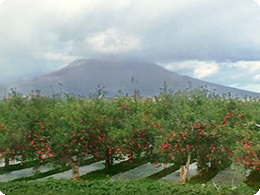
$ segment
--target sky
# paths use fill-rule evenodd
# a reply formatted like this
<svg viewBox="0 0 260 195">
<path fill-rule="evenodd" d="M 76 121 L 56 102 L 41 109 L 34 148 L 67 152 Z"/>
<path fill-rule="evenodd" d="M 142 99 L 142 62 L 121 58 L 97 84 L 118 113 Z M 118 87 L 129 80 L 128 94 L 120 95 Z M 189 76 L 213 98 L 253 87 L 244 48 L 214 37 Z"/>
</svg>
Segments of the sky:
<svg viewBox="0 0 260 195">
<path fill-rule="evenodd" d="M 206 81 L 256 92 L 260 92 L 260 0 L 147 0 L 36 0 L 0 0 L 0 85 L 17 80 L 48 73 L 64 67 L 74 60 L 95 58 L 110 59 L 132 59 L 140 61 L 147 61 L 156 63 L 171 71 Z"/>
</svg>

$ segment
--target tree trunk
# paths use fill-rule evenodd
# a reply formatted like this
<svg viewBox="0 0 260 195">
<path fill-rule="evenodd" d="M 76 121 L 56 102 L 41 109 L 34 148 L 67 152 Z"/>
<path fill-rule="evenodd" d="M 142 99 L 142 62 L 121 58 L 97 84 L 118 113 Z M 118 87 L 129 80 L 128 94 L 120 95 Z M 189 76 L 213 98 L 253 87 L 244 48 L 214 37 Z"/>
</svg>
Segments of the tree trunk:
<svg viewBox="0 0 260 195">
<path fill-rule="evenodd" d="M 210 169 L 217 169 L 217 164 L 216 160 L 211 160 L 210 163 Z"/>
<path fill-rule="evenodd" d="M 75 160 L 73 157 L 70 159 L 70 165 L 72 168 L 72 180 L 79 180 L 80 178 L 79 169 L 79 165 L 77 157 Z"/>
<path fill-rule="evenodd" d="M 205 171 L 205 167 L 203 167 L 201 162 L 203 161 L 201 159 L 198 155 L 197 160 L 197 176 L 200 176 L 198 177 L 202 176 L 203 170 Z"/>
<path fill-rule="evenodd" d="M 8 155 L 6 155 L 5 158 L 5 168 L 9 168 L 10 164 L 10 160 Z"/>
<path fill-rule="evenodd" d="M 39 166 L 35 166 L 37 167 L 34 167 L 34 171 L 35 173 L 39 173 Z"/>
<path fill-rule="evenodd" d="M 180 176 L 180 183 L 187 183 L 188 181 L 188 174 L 191 157 L 191 155 L 189 152 L 187 160 L 186 165 L 181 165 Z"/>
<path fill-rule="evenodd" d="M 108 148 L 105 152 L 105 168 L 107 171 L 110 170 L 111 167 L 113 163 L 113 160 L 111 154 L 109 154 L 109 150 Z"/>
<path fill-rule="evenodd" d="M 197 176 L 200 176 L 198 177 L 202 176 L 202 171 L 200 165 L 200 161 L 198 157 L 197 160 Z"/>
</svg>

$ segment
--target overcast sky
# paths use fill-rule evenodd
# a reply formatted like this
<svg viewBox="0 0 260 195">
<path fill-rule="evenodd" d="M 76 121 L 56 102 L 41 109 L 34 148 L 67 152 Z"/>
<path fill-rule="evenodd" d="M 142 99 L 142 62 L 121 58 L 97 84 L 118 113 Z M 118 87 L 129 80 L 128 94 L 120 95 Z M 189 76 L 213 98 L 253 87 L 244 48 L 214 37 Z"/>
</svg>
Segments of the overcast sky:
<svg viewBox="0 0 260 195">
<path fill-rule="evenodd" d="M 260 92 L 260 7 L 256 1 L 252 0 L 8 0 L 0 1 L 0 84 L 23 78 L 26 78 L 56 70 L 67 65 L 73 60 L 81 58 L 126 58 L 157 63 L 172 71 L 203 80 L 252 91 Z"/>
</svg>

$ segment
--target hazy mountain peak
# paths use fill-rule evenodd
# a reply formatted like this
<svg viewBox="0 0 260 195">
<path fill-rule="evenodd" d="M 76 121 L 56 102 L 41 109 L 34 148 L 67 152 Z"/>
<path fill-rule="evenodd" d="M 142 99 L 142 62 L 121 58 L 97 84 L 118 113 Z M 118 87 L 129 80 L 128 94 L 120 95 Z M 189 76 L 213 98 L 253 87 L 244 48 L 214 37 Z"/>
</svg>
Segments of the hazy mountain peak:
<svg viewBox="0 0 260 195">
<path fill-rule="evenodd" d="M 182 76 L 176 73 L 168 71 L 160 66 L 153 63 L 142 62 L 127 60 L 110 60 L 88 59 L 80 59 L 74 61 L 65 67 L 49 74 L 17 82 L 4 86 L 5 89 L 16 88 L 18 92 L 25 94 L 31 93 L 32 90 L 40 90 L 43 95 L 51 95 L 55 93 L 70 93 L 88 96 L 92 93 L 94 93 L 98 85 L 104 86 L 108 96 L 113 96 L 118 94 L 118 91 L 132 95 L 135 89 L 139 90 L 143 96 L 150 96 L 159 95 L 160 89 L 164 84 L 165 81 L 169 88 L 176 92 L 176 91 L 185 89 L 191 87 L 195 88 L 207 85 L 209 90 L 215 90 L 218 94 L 230 92 L 233 96 L 251 96 L 255 97 L 260 95 L 257 93 L 250 92 L 233 88 L 223 86 L 199 80 L 186 76 Z M 3 96 L 3 92 L 0 92 L 1 96 Z"/>
</svg>

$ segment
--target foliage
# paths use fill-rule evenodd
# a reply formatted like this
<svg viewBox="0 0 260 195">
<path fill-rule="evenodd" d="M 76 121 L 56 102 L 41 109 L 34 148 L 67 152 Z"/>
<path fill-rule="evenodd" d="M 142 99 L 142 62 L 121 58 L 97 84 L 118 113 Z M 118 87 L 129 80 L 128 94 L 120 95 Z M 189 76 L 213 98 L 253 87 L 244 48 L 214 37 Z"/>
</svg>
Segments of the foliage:
<svg viewBox="0 0 260 195">
<path fill-rule="evenodd" d="M 1 183 L 1 191 L 5 194 L 15 195 L 26 194 L 34 195 L 38 194 L 47 195 L 66 194 L 70 195 L 91 194 L 109 194 L 113 195 L 120 194 L 138 194 L 162 194 L 195 195 L 199 194 L 206 195 L 219 194 L 234 195 L 254 194 L 258 191 L 245 185 L 240 185 L 236 186 L 226 185 L 216 186 L 208 184 L 198 184 L 194 185 L 188 184 L 176 184 L 169 182 L 157 181 L 153 182 L 150 180 L 134 180 L 126 181 L 128 180 L 114 182 L 105 180 L 95 181 L 93 182 L 87 181 L 57 180 L 51 179 L 42 181 L 22 182 L 11 182 Z"/>
<path fill-rule="evenodd" d="M 101 87 L 97 90 L 98 94 L 89 99 L 72 97 L 60 98 L 51 98 L 35 97 L 30 100 L 21 97 L 16 94 L 0 103 L 0 155 L 7 160 L 12 159 L 22 160 L 22 163 L 36 160 L 35 168 L 48 159 L 58 166 L 70 165 L 77 172 L 79 164 L 87 157 L 92 156 L 94 160 L 105 159 L 105 166 L 108 171 L 111 167 L 114 159 L 128 157 L 130 161 L 143 157 L 147 162 L 160 163 L 172 163 L 180 165 L 185 164 L 189 155 L 192 157 L 191 161 L 197 161 L 198 167 L 198 172 L 204 172 L 211 168 L 220 170 L 235 162 L 238 166 L 255 171 L 260 171 L 260 130 L 255 124 L 260 122 L 260 104 L 258 99 L 247 98 L 243 99 L 218 96 L 204 88 L 200 89 L 180 91 L 174 94 L 165 85 L 159 97 L 143 98 L 138 95 L 132 97 L 118 96 L 110 99 L 106 99 Z"/>
</svg>

